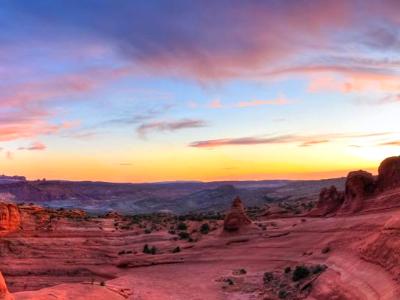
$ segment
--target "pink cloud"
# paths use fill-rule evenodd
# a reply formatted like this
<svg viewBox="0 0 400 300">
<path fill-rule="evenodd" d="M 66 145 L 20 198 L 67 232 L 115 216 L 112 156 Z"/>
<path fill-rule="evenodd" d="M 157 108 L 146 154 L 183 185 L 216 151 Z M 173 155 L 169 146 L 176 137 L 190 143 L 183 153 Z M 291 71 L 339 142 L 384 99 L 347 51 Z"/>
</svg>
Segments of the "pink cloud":
<svg viewBox="0 0 400 300">
<path fill-rule="evenodd" d="M 25 147 L 19 147 L 18 150 L 22 150 L 37 151 L 42 151 L 46 149 L 48 147 L 42 143 L 37 141 L 38 142 L 34 142 L 30 144 L 32 145 Z"/>
<path fill-rule="evenodd" d="M 251 107 L 265 105 L 285 105 L 289 103 L 290 103 L 290 101 L 284 97 L 280 97 L 275 99 L 269 100 L 259 100 L 243 101 L 236 104 L 235 106 L 241 108 L 247 107 Z"/>
<path fill-rule="evenodd" d="M 210 108 L 214 109 L 218 109 L 223 107 L 222 102 L 221 104 L 221 100 L 217 99 L 213 100 L 212 100 L 209 105 Z"/>
</svg>

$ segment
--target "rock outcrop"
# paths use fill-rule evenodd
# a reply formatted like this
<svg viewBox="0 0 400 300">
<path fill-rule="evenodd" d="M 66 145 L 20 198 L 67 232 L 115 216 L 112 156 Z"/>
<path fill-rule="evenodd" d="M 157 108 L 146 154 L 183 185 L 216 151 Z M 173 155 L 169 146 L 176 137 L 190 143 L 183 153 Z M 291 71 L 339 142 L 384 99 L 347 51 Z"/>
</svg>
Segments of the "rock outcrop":
<svg viewBox="0 0 400 300">
<path fill-rule="evenodd" d="M 334 214 L 336 210 L 338 214 L 350 214 L 358 212 L 366 208 L 366 201 L 370 199 L 377 199 L 380 197 L 385 195 L 383 193 L 400 187 L 400 156 L 395 157 L 390 157 L 382 161 L 378 169 L 378 177 L 374 176 L 370 173 L 362 170 L 350 172 L 347 177 L 346 181 L 344 194 L 337 191 L 334 187 L 322 189 L 316 207 L 308 216 L 325 216 L 329 214 Z M 376 205 L 383 205 L 382 203 L 377 200 Z M 371 203 L 367 203 L 367 206 L 371 206 Z"/>
<path fill-rule="evenodd" d="M 14 298 L 9 292 L 7 286 L 3 277 L 1 273 L 0 274 L 0 300 L 14 300 Z"/>
<path fill-rule="evenodd" d="M 378 191 L 382 192 L 393 188 L 400 187 L 400 156 L 395 157 L 390 157 L 385 159 L 380 165 L 378 169 L 377 187 Z"/>
<path fill-rule="evenodd" d="M 230 210 L 226 215 L 224 221 L 224 231 L 232 232 L 240 230 L 243 227 L 252 223 L 251 221 L 246 214 L 244 208 L 243 204 L 240 198 L 236 197 L 233 202 Z"/>
<path fill-rule="evenodd" d="M 315 208 L 315 209 L 310 212 L 309 216 L 326 216 L 334 213 L 340 208 L 344 201 L 344 193 L 337 190 L 336 186 L 330 186 L 332 187 L 322 189 L 319 195 L 319 199 Z"/>
<path fill-rule="evenodd" d="M 395 215 L 389 219 L 378 233 L 366 239 L 364 246 L 360 249 L 360 256 L 365 260 L 383 267 L 392 274 L 394 275 L 396 280 L 400 280 L 400 254 L 398 250 L 400 246 L 400 215 Z"/>
<path fill-rule="evenodd" d="M 5 203 L 0 203 L 0 234 L 2 231 L 9 232 L 14 231 L 18 229 L 20 227 L 21 219 L 20 213 L 18 208 L 15 204 Z"/>
<path fill-rule="evenodd" d="M 347 177 L 345 188 L 345 199 L 340 209 L 341 213 L 354 213 L 359 211 L 363 208 L 363 204 L 364 200 L 374 194 L 376 185 L 374 176 L 370 173 L 365 171 L 360 170 L 358 171 L 350 172 Z"/>
</svg>

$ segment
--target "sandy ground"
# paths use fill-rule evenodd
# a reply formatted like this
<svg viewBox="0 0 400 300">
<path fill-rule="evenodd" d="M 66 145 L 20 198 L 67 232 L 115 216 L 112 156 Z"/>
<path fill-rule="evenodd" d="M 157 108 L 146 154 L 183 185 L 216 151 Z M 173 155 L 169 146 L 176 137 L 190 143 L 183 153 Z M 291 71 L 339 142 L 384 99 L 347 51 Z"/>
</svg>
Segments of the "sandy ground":
<svg viewBox="0 0 400 300">
<path fill-rule="evenodd" d="M 329 267 L 315 282 L 308 299 L 400 299 L 398 284 L 390 273 L 379 265 L 361 259 L 358 253 L 360 245 L 366 238 L 380 230 L 390 217 L 400 211 L 385 211 L 354 216 L 325 218 L 289 218 L 259 221 L 268 226 L 265 232 L 255 225 L 234 234 L 223 234 L 220 228 L 203 237 L 196 243 L 171 239 L 171 235 L 164 231 L 137 235 L 130 231 L 117 231 L 112 228 L 112 220 L 90 221 L 86 224 L 76 224 L 61 220 L 51 232 L 28 230 L 8 236 L 2 240 L 2 258 L 0 266 L 17 300 L 34 299 L 130 299 L 145 300 L 156 299 L 169 300 L 232 299 L 264 299 L 251 291 L 225 289 L 220 279 L 225 276 L 230 276 L 234 270 L 244 268 L 249 276 L 255 276 L 262 284 L 262 273 L 270 271 L 281 270 L 301 264 L 324 264 Z M 155 244 L 161 254 L 151 255 L 141 253 L 144 243 Z M 169 251 L 179 244 L 183 251 L 174 254 Z M 129 248 L 133 253 L 121 256 L 116 253 Z M 115 267 L 123 261 L 128 264 L 126 268 Z M 331 250 L 327 253 L 320 252 L 327 245 Z"/>
</svg>

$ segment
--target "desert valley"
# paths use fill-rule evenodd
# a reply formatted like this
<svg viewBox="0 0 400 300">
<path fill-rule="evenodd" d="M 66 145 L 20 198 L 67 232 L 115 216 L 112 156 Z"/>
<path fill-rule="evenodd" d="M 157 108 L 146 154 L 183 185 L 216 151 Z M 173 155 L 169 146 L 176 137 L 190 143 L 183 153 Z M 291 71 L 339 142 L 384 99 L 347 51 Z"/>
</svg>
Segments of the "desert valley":
<svg viewBox="0 0 400 300">
<path fill-rule="evenodd" d="M 290 203 L 295 204 L 296 200 L 277 200 L 248 207 L 245 198 L 236 197 L 226 209 L 176 214 L 170 211 L 123 215 L 114 211 L 97 215 L 78 209 L 48 208 L 32 203 L 14 204 L 10 201 L 1 203 L 0 235 L 0 268 L 5 279 L 0 281 L 2 299 L 213 299 L 400 299 L 399 282 L 400 259 L 398 249 L 400 242 L 400 157 L 392 157 L 383 161 L 376 176 L 364 171 L 351 172 L 345 180 L 344 191 L 328 185 L 322 189 L 317 200 L 309 199 L 311 205 L 296 205 L 296 209 L 291 209 Z"/>
<path fill-rule="evenodd" d="M 400 0 L 1 0 L 0 5 L 0 300 L 400 300 Z"/>
</svg>

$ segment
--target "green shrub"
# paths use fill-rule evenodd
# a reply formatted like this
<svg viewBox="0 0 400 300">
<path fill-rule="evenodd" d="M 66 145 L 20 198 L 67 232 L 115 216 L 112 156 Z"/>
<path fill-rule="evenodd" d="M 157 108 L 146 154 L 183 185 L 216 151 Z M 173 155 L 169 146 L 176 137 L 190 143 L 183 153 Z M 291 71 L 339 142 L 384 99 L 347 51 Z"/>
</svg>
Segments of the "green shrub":
<svg viewBox="0 0 400 300">
<path fill-rule="evenodd" d="M 187 230 L 187 226 L 186 223 L 182 222 L 180 222 L 179 224 L 178 222 L 177 228 L 178 230 L 182 230 L 183 231 Z"/>
<path fill-rule="evenodd" d="M 310 272 L 308 268 L 304 266 L 296 266 L 296 267 L 293 273 L 292 280 L 294 281 L 298 281 L 302 279 L 307 278 L 310 274 Z"/>
<path fill-rule="evenodd" d="M 281 299 L 285 299 L 287 297 L 288 293 L 284 290 L 280 290 L 278 294 L 278 297 Z"/>
<path fill-rule="evenodd" d="M 331 250 L 329 246 L 324 247 L 321 251 L 321 253 L 325 254 L 331 251 Z"/>
<path fill-rule="evenodd" d="M 313 268 L 312 272 L 313 274 L 317 274 L 323 272 L 326 268 L 326 266 L 325 265 L 321 265 L 319 264 Z"/>
<path fill-rule="evenodd" d="M 181 252 L 181 248 L 179 246 L 175 247 L 172 251 L 172 253 L 177 253 Z"/>
<path fill-rule="evenodd" d="M 203 234 L 208 234 L 210 230 L 210 227 L 208 223 L 203 223 L 200 228 L 200 232 Z"/>
<path fill-rule="evenodd" d="M 271 280 L 272 282 L 273 277 L 273 273 L 271 272 L 265 272 L 263 276 L 263 280 L 265 284 L 270 282 Z"/>
<path fill-rule="evenodd" d="M 180 232 L 179 231 L 179 235 L 178 233 L 180 239 L 189 239 L 190 237 L 189 233 L 188 233 L 184 231 Z"/>
<path fill-rule="evenodd" d="M 152 254 L 152 255 L 156 254 L 157 250 L 155 246 L 153 246 L 150 248 L 148 244 L 145 244 L 143 249 L 143 253 L 148 254 Z"/>
</svg>

